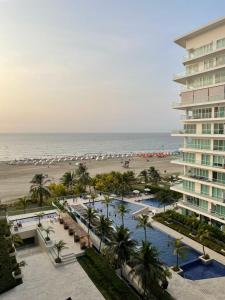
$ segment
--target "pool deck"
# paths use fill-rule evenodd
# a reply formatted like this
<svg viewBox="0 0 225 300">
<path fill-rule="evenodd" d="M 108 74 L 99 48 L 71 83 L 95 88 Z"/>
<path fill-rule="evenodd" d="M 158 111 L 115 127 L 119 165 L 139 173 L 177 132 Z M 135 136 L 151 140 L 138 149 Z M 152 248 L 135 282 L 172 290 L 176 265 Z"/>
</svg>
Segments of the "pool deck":
<svg viewBox="0 0 225 300">
<path fill-rule="evenodd" d="M 193 281 L 184 278 L 174 272 L 170 282 L 168 290 L 176 299 L 181 300 L 225 300 L 224 291 L 225 281 L 225 277 L 221 277 L 208 279 L 198 280 Z M 197 250 L 198 251 L 202 252 L 202 245 L 199 243 L 189 238 L 166 226 L 156 221 L 153 221 L 152 225 L 157 228 L 167 233 L 175 238 L 183 238 L 182 241 L 189 246 Z M 205 246 L 205 250 L 210 256 L 210 257 L 225 265 L 225 257 L 222 255 L 206 247 Z"/>
<path fill-rule="evenodd" d="M 25 260 L 27 264 L 22 270 L 24 283 L 3 294 L 0 296 L 1 300 L 64 300 L 70 297 L 74 300 L 90 299 L 91 300 L 104 300 L 104 298 L 85 272 L 78 262 L 66 265 L 59 268 L 55 268 L 49 259 L 46 253 L 39 247 L 34 247 L 27 249 L 18 251 L 18 261 Z"/>
</svg>

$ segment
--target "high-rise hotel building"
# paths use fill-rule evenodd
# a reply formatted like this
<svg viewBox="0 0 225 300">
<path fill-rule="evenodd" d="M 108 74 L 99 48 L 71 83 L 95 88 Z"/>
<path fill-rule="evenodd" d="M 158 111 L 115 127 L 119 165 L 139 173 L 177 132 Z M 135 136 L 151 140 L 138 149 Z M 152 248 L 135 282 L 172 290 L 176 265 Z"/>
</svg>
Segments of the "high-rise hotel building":
<svg viewBox="0 0 225 300">
<path fill-rule="evenodd" d="M 182 213 L 187 215 L 197 213 L 201 219 L 208 222 L 216 225 L 223 229 L 225 222 L 225 18 L 221 18 L 187 34 L 176 39 L 175 43 L 184 48 L 187 52 L 183 60 L 185 71 L 181 74 L 175 76 L 174 81 L 182 85 L 182 90 L 180 94 L 180 102 L 174 104 L 174 108 L 183 111 L 182 119 L 183 129 L 172 135 L 183 137 L 183 144 L 181 149 L 182 155 L 180 159 L 172 162 L 183 166 L 182 184 L 176 185 L 171 188 L 173 190 L 183 194 L 182 199 L 178 204 L 182 211 Z"/>
</svg>

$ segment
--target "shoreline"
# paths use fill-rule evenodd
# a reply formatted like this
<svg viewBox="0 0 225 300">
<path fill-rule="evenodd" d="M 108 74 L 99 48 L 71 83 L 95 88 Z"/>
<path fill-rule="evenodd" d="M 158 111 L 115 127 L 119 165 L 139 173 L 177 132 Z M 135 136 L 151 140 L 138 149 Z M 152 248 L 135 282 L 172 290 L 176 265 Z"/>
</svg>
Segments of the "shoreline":
<svg viewBox="0 0 225 300">
<path fill-rule="evenodd" d="M 48 176 L 52 181 L 59 182 L 63 174 L 67 171 L 72 171 L 77 167 L 76 163 L 81 162 L 86 164 L 88 168 L 88 172 L 93 176 L 99 173 L 106 173 L 114 171 L 124 172 L 128 170 L 133 171 L 137 176 L 142 170 L 147 169 L 151 166 L 153 166 L 163 174 L 182 173 L 182 166 L 177 165 L 170 163 L 172 156 L 168 156 L 163 158 L 159 157 L 133 157 L 127 158 L 130 159 L 129 168 L 124 168 L 122 161 L 125 161 L 122 157 L 111 158 L 104 160 L 95 160 L 69 161 L 61 161 L 51 165 L 11 165 L 6 162 L 0 162 L 0 200 L 4 203 L 10 202 L 12 200 L 28 194 L 30 186 L 30 182 L 35 174 L 41 173 L 48 174 Z"/>
</svg>

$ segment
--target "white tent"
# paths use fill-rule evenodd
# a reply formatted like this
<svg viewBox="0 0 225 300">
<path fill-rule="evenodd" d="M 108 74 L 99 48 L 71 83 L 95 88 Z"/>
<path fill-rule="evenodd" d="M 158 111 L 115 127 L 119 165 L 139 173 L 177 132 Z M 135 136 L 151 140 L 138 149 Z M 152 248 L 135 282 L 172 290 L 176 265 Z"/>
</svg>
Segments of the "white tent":
<svg viewBox="0 0 225 300">
<path fill-rule="evenodd" d="M 150 189 L 149 188 L 145 188 L 144 191 L 146 192 L 150 192 Z"/>
<path fill-rule="evenodd" d="M 133 190 L 134 195 L 135 194 L 139 194 L 141 192 L 138 190 Z"/>
</svg>

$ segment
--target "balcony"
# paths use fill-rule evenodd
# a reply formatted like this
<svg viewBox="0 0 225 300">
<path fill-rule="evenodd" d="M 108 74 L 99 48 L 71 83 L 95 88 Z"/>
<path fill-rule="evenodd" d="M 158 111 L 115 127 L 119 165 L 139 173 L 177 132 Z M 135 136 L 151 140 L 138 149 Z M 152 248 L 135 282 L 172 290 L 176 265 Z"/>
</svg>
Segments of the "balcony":
<svg viewBox="0 0 225 300">
<path fill-rule="evenodd" d="M 180 185 L 175 185 L 171 187 L 171 189 L 182 194 L 187 194 L 194 197 L 203 199 L 204 200 L 212 202 L 216 205 L 217 204 L 224 204 L 225 206 L 225 198 L 223 199 L 214 197 L 210 195 L 201 193 L 198 193 L 189 189 L 184 188 L 182 184 L 178 184 Z"/>
<path fill-rule="evenodd" d="M 172 107 L 178 109 L 185 109 L 189 107 L 197 106 L 206 105 L 223 102 L 225 101 L 225 94 L 222 95 L 210 96 L 202 98 L 195 99 L 194 96 L 192 99 L 186 100 L 181 100 L 181 102 L 172 102 Z"/>
<path fill-rule="evenodd" d="M 191 161 L 184 160 L 181 158 L 176 160 L 170 161 L 173 163 L 188 165 L 199 166 L 204 168 L 205 169 L 210 169 L 208 168 L 213 169 L 214 167 L 216 171 L 218 169 L 221 170 L 223 172 L 225 172 L 225 161 L 224 164 L 220 164 L 219 166 L 219 164 L 211 163 L 205 163 L 201 161 L 195 160 L 189 160 Z"/>
<path fill-rule="evenodd" d="M 221 187 L 225 188 L 225 181 L 220 180 L 216 179 L 211 179 L 207 177 L 195 175 L 189 174 L 184 174 L 186 175 L 181 175 L 180 178 L 186 180 L 191 180 L 193 179 L 201 183 L 203 181 L 205 184 L 210 185 Z"/>
<path fill-rule="evenodd" d="M 184 208 L 188 209 L 197 213 L 205 216 L 209 218 L 209 219 L 213 219 L 224 224 L 225 224 L 225 216 L 223 215 L 221 215 L 212 210 L 206 210 L 197 206 L 194 205 L 189 202 L 185 201 L 180 201 L 179 203 L 178 201 L 178 206 Z"/>
<path fill-rule="evenodd" d="M 172 133 L 172 135 L 186 135 L 189 134 L 187 135 L 191 134 L 196 135 L 196 130 L 173 130 Z"/>
</svg>

